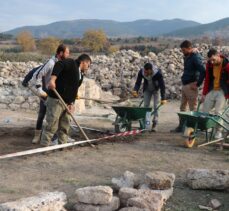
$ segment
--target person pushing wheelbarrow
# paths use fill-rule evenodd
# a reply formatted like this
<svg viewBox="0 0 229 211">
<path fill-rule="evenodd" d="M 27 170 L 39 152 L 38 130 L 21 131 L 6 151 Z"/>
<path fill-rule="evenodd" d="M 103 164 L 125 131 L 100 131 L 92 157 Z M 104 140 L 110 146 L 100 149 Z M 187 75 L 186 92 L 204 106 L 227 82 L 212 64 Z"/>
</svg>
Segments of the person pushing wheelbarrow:
<svg viewBox="0 0 229 211">
<path fill-rule="evenodd" d="M 157 131 L 158 121 L 159 114 L 158 114 L 159 94 L 159 90 L 160 88 L 161 102 L 162 105 L 167 102 L 165 98 L 165 85 L 163 76 L 160 69 L 155 65 L 152 63 L 146 63 L 143 68 L 139 70 L 136 82 L 132 94 L 134 97 L 138 97 L 138 93 L 141 86 L 142 81 L 144 78 L 143 86 L 144 106 L 145 107 L 150 107 L 150 103 L 152 98 L 153 98 L 154 115 L 152 121 L 152 132 L 156 132 Z"/>
</svg>

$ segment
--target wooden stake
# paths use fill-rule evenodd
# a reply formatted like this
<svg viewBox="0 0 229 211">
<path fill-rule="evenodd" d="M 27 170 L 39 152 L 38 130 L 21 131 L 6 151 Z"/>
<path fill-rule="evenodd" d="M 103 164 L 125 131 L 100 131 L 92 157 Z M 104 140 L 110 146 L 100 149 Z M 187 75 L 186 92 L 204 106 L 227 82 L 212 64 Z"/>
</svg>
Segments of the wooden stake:
<svg viewBox="0 0 229 211">
<path fill-rule="evenodd" d="M 89 100 L 96 101 L 102 103 L 116 103 L 120 101 L 110 101 L 98 99 L 93 98 L 81 97 L 80 97 L 79 101 L 80 99 Z"/>
<path fill-rule="evenodd" d="M 100 140 L 98 139 L 92 139 L 90 140 L 79 141 L 77 142 L 69 143 L 57 145 L 45 147 L 34 149 L 24 151 L 20 152 L 12 153 L 6 155 L 2 155 L 0 156 L 0 160 L 2 159 L 18 157 L 28 155 L 40 153 L 54 150 L 59 149 L 65 148 L 82 144 L 87 143 L 89 143 Z"/>
<path fill-rule="evenodd" d="M 211 141 L 197 146 L 198 148 L 201 147 L 209 145 L 215 143 L 225 140 L 223 139 L 225 138 L 221 138 L 214 141 Z"/>
</svg>

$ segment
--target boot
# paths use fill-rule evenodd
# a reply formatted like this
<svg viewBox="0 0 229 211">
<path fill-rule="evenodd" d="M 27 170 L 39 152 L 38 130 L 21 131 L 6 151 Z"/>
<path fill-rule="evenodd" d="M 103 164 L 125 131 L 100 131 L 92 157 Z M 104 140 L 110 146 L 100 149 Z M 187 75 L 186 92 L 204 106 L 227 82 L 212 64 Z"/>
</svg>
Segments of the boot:
<svg viewBox="0 0 229 211">
<path fill-rule="evenodd" d="M 183 131 L 184 122 L 180 119 L 182 118 L 179 118 L 179 125 L 174 129 L 169 131 L 172 133 L 179 133 Z"/>
<path fill-rule="evenodd" d="M 40 141 L 41 134 L 41 130 L 35 130 L 34 137 L 32 141 L 33 144 L 38 144 Z"/>
</svg>

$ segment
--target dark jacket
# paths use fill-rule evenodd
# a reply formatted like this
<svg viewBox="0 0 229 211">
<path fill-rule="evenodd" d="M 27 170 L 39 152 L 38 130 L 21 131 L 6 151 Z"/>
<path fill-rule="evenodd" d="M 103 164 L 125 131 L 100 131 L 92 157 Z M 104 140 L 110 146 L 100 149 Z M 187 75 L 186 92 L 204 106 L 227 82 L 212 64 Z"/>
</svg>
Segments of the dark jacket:
<svg viewBox="0 0 229 211">
<path fill-rule="evenodd" d="M 193 82 L 197 82 L 197 86 L 199 87 L 202 84 L 205 77 L 205 70 L 204 65 L 202 61 L 201 56 L 197 53 L 192 53 L 189 55 L 184 57 L 184 70 L 183 74 L 181 78 L 183 86 L 189 84 Z"/>
<path fill-rule="evenodd" d="M 152 76 L 152 80 L 154 85 L 155 85 L 155 91 L 158 91 L 160 88 L 161 95 L 161 99 L 164 100 L 165 100 L 165 85 L 164 81 L 163 76 L 160 70 L 158 70 L 158 72 Z M 134 90 L 138 92 L 141 86 L 142 80 L 143 79 L 144 79 L 143 88 L 143 92 L 147 89 L 148 83 L 147 79 L 145 79 L 143 75 L 144 71 L 144 69 L 141 69 L 138 73 L 137 79 L 134 87 Z"/>
<path fill-rule="evenodd" d="M 69 58 L 62 61 L 58 61 L 55 65 L 53 69 L 52 75 L 53 75 L 57 76 L 56 83 L 56 89 L 67 105 L 68 104 L 74 103 L 77 95 L 79 86 L 82 82 L 82 80 L 80 84 L 79 77 L 79 66 L 77 62 L 73 59 Z M 52 90 L 48 90 L 48 95 L 53 98 L 58 98 Z"/>
<path fill-rule="evenodd" d="M 221 72 L 220 82 L 220 86 L 224 93 L 226 99 L 229 99 L 229 63 L 228 59 L 222 56 L 223 60 Z M 207 95 L 212 89 L 213 91 L 214 86 L 214 82 L 213 67 L 212 63 L 208 62 L 206 65 L 206 75 L 204 83 L 203 94 L 203 95 Z"/>
</svg>

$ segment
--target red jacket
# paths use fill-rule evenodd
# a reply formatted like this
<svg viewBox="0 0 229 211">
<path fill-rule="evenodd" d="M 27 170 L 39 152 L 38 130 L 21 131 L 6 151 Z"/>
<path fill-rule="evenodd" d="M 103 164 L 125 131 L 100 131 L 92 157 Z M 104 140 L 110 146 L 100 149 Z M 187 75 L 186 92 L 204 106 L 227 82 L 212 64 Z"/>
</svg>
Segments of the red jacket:
<svg viewBox="0 0 229 211">
<path fill-rule="evenodd" d="M 228 59 L 222 56 L 221 57 L 223 58 L 223 62 L 221 72 L 220 82 L 220 86 L 224 93 L 226 99 L 229 99 L 229 63 Z M 209 62 L 207 62 L 206 67 L 206 73 L 203 90 L 203 95 L 207 95 L 212 89 L 213 91 L 214 85 L 214 81 L 213 68 L 213 64 Z"/>
</svg>

